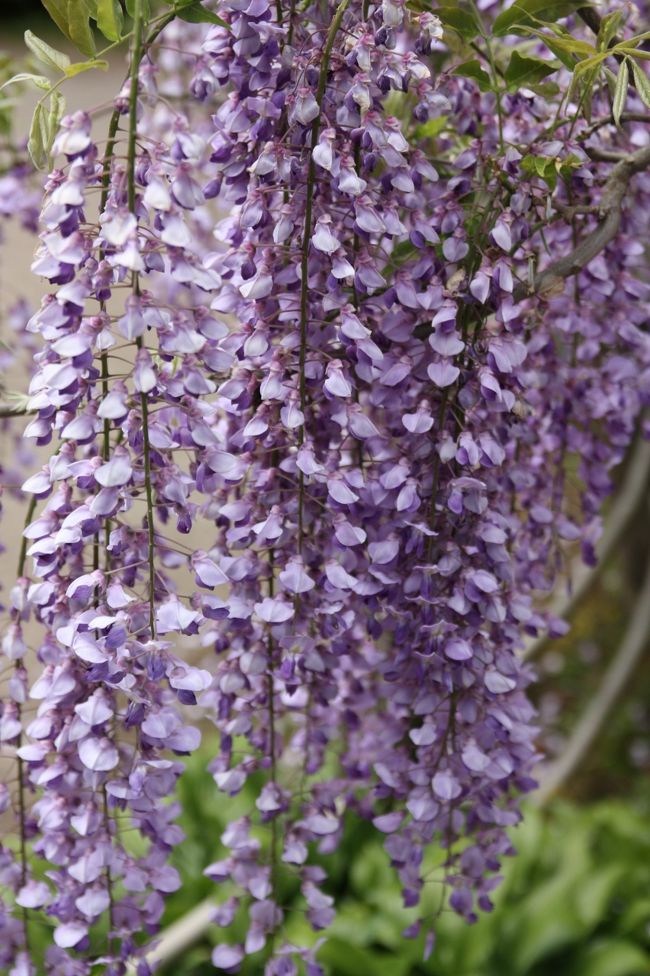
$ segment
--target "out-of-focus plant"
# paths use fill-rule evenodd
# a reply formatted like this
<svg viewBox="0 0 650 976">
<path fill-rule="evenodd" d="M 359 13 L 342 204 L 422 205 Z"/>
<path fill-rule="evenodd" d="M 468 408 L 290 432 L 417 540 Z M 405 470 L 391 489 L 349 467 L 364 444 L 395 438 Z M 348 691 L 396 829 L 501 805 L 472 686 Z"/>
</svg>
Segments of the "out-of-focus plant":
<svg viewBox="0 0 650 976">
<path fill-rule="evenodd" d="M 507 861 L 493 911 L 468 928 L 449 910 L 437 921 L 437 949 L 427 962 L 422 962 L 422 939 L 408 945 L 399 936 L 412 914 L 405 910 L 382 847 L 370 826 L 348 823 L 340 849 L 329 870 L 331 890 L 341 895 L 339 912 L 321 956 L 328 976 L 355 976 L 362 972 L 380 972 L 389 976 L 546 976 L 550 971 L 562 976 L 642 976 L 650 971 L 650 897 L 650 845 L 646 816 L 620 801 L 600 801 L 581 808 L 558 800 L 547 811 L 527 806 L 522 824 L 511 831 L 517 857 Z M 182 888 L 169 899 L 165 921 L 171 925 L 211 892 L 201 876 L 202 867 L 222 852 L 217 839 L 227 826 L 228 812 L 219 806 L 218 795 L 198 755 L 192 759 L 179 785 L 186 839 L 175 858 L 183 879 Z M 210 972 L 209 954 L 223 936 L 218 926 L 210 925 L 196 946 L 174 958 L 161 973 L 194 976 Z M 434 909 L 440 894 L 438 885 L 431 886 L 425 898 Z M 295 922 L 291 933 L 297 939 L 307 937 L 305 923 Z M 226 936 L 235 942 L 241 927 L 233 927 Z M 242 972 L 255 974 L 254 961 Z"/>
</svg>

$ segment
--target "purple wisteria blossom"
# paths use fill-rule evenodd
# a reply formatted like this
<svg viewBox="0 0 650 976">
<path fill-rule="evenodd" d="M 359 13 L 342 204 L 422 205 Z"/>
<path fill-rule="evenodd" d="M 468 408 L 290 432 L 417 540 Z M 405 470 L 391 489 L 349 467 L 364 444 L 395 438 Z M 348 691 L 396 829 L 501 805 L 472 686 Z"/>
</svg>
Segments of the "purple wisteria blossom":
<svg viewBox="0 0 650 976">
<path fill-rule="evenodd" d="M 286 941 L 279 883 L 291 875 L 315 933 L 328 929 L 337 911 L 321 856 L 337 850 L 347 817 L 362 817 L 378 830 L 414 917 L 407 938 L 436 923 L 420 916 L 425 851 L 434 849 L 450 906 L 469 921 L 490 908 L 502 857 L 513 852 L 507 829 L 520 820 L 519 797 L 534 787 L 537 723 L 525 691 L 534 674 L 518 655 L 526 637 L 564 624 L 546 618 L 536 603 L 557 578 L 564 543 L 580 542 L 591 560 L 610 470 L 625 455 L 648 397 L 648 288 L 638 273 L 647 227 L 648 174 L 635 175 L 616 239 L 568 281 L 531 295 L 529 271 L 543 268 L 596 225 L 609 163 L 590 162 L 590 144 L 605 139 L 623 152 L 648 143 L 643 125 L 554 128 L 557 106 L 528 89 L 504 92 L 501 107 L 472 79 L 434 68 L 447 53 L 440 20 L 393 0 L 374 5 L 350 0 L 326 7 L 225 0 L 217 8 L 226 25 L 169 24 L 160 44 L 136 50 L 136 69 L 116 100 L 108 151 L 101 122 L 80 111 L 62 119 L 43 200 L 34 273 L 48 282 L 48 293 L 25 327 L 36 345 L 26 434 L 51 455 L 21 483 L 29 504 L 24 560 L 10 598 L 3 650 L 15 669 L 0 717 L 0 733 L 19 759 L 19 837 L 35 872 L 3 849 L 3 879 L 18 908 L 2 907 L 2 959 L 20 976 L 33 972 L 25 917 L 39 910 L 54 927 L 44 971 L 77 976 L 100 964 L 117 976 L 158 930 L 166 896 L 181 884 L 168 856 L 182 839 L 173 798 L 184 757 L 198 749 L 204 719 L 214 781 L 226 798 L 256 789 L 250 811 L 231 820 L 220 839 L 224 855 L 204 871 L 222 893 L 215 921 L 226 927 L 243 907 L 249 922 L 242 943 L 219 943 L 212 958 L 217 971 L 236 972 L 246 956 L 265 951 L 265 974 L 322 973 L 314 944 L 300 948 Z M 553 159 L 564 175 L 552 192 L 526 158 Z M 568 467 L 577 457 L 580 486 L 568 491 Z M 27 622 L 40 634 L 28 663 Z M 566 211 L 588 200 L 576 228 Z"/>
</svg>

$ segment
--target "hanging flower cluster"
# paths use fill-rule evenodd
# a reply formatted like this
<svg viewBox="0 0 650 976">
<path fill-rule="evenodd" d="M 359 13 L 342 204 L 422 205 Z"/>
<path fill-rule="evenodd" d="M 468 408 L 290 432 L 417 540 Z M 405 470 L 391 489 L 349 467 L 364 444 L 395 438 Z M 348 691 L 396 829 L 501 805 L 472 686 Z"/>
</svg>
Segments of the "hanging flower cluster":
<svg viewBox="0 0 650 976">
<path fill-rule="evenodd" d="M 17 228 L 32 235 L 37 232 L 41 196 L 32 166 L 28 163 L 23 147 L 15 145 L 10 130 L 4 132 L 0 147 L 0 359 L 3 380 L 0 386 L 2 451 L 0 457 L 0 512 L 10 511 L 23 497 L 19 487 L 34 464 L 33 452 L 23 438 L 24 421 L 20 414 L 20 403 L 11 399 L 9 388 L 21 376 L 29 375 L 36 343 L 25 331 L 30 315 L 29 303 L 12 282 L 5 258 L 8 240 Z M 7 742 L 16 742 L 21 730 L 21 711 L 25 701 L 24 692 L 25 671 L 21 660 L 27 648 L 10 625 L 4 633 L 0 651 L 3 662 L 3 688 L 0 700 L 0 748 Z M 3 895 L 0 899 L 0 930 L 2 937 L 0 964 L 8 967 L 22 958 L 23 934 L 19 909 Z M 3 819 L 3 832 L 10 836 L 24 838 L 24 809 L 11 808 L 16 779 L 13 764 L 3 755 L 5 773 L 0 789 L 0 815 Z M 24 848 L 18 854 L 12 845 L 3 843 L 0 847 L 0 880 L 4 893 L 15 894 L 27 878 Z M 10 532 L 5 531 L 0 546 L 3 562 L 6 566 L 10 558 Z M 7 593 L 2 593 L 2 610 L 6 610 Z M 23 773 L 18 763 L 18 783 Z M 8 130 L 10 119 L 2 120 Z"/>
<path fill-rule="evenodd" d="M 620 460 L 640 418 L 650 359 L 647 287 L 638 276 L 648 211 L 637 203 L 650 189 L 640 165 L 615 238 L 597 257 L 563 278 L 552 263 L 598 226 L 612 162 L 591 163 L 593 145 L 632 151 L 648 143 L 644 126 L 558 129 L 552 106 L 527 89 L 495 99 L 470 79 L 431 69 L 444 53 L 440 20 L 390 0 L 379 5 L 346 0 L 331 8 L 230 0 L 218 8 L 227 26 L 167 26 L 159 56 L 149 45 L 137 1 L 131 78 L 118 97 L 104 151 L 85 112 L 64 118 L 53 151 L 62 164 L 47 179 L 35 271 L 51 288 L 27 328 L 39 338 L 27 436 L 53 448 L 49 462 L 22 484 L 32 502 L 3 651 L 17 665 L 2 711 L 2 740 L 17 751 L 19 779 L 13 802 L 20 826 L 20 857 L 7 856 L 6 882 L 18 908 L 2 915 L 2 960 L 18 976 L 36 972 L 121 974 L 159 924 L 166 895 L 180 884 L 168 856 L 181 839 L 173 796 L 183 757 L 199 746 L 201 717 L 216 729 L 212 775 L 223 794 L 236 796 L 253 775 L 260 786 L 252 809 L 223 833 L 224 857 L 205 871 L 225 892 L 216 920 L 225 927 L 242 910 L 249 921 L 245 942 L 217 946 L 213 965 L 226 973 L 266 946 L 267 976 L 320 975 L 314 950 L 283 943 L 280 886 L 287 876 L 299 882 L 307 918 L 317 932 L 330 926 L 336 908 L 319 858 L 337 849 L 347 814 L 372 820 L 399 875 L 417 936 L 426 849 L 439 849 L 438 872 L 454 909 L 470 921 L 488 909 L 521 794 L 532 788 L 536 726 L 525 692 L 533 674 L 516 655 L 525 637 L 550 625 L 534 602 L 561 568 L 561 542 L 580 540 L 590 559 L 610 468 Z M 29 913 L 35 909 L 54 923 L 53 941 L 42 964 L 29 955 Z M 27 665 L 27 621 L 38 623 L 37 674 Z M 548 161 L 561 173 L 549 212 Z"/>
</svg>

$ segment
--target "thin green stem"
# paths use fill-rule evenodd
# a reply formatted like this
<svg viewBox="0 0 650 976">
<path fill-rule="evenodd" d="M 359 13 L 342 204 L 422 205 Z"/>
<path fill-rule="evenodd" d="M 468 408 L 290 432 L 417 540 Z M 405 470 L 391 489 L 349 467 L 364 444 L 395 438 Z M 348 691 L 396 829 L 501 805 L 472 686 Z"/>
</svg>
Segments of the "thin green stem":
<svg viewBox="0 0 650 976">
<path fill-rule="evenodd" d="M 275 645 L 272 635 L 269 633 L 267 646 L 268 660 L 267 684 L 270 766 L 270 781 L 277 786 L 276 739 L 276 722 L 274 692 Z M 277 816 L 273 814 L 270 825 L 270 870 L 271 898 L 277 905 L 278 899 L 278 889 L 279 841 Z M 275 592 L 275 564 L 274 549 L 269 551 L 269 564 L 270 574 L 268 584 L 268 595 L 272 598 Z M 275 928 L 270 934 L 270 943 L 272 949 L 275 939 Z"/>
<path fill-rule="evenodd" d="M 441 462 L 439 453 L 434 447 L 434 457 L 431 493 L 429 508 L 429 527 L 433 530 L 435 526 L 437 513 L 436 508 L 437 496 Z M 441 433 L 445 422 L 447 410 L 449 394 L 449 388 L 445 388 L 439 405 L 436 426 L 432 429 L 437 433 Z M 428 536 L 425 549 L 426 547 L 427 560 L 431 559 L 433 548 L 433 536 Z"/>
<path fill-rule="evenodd" d="M 137 109 L 139 70 L 144 51 L 143 39 L 145 26 L 142 0 L 135 0 L 134 13 L 133 40 L 131 57 L 128 122 L 127 159 L 127 200 L 129 211 L 136 216 L 136 197 L 135 170 L 137 139 Z M 155 574 L 154 551 L 155 544 L 153 491 L 151 473 L 151 453 L 149 431 L 149 411 L 148 398 L 145 393 L 140 393 L 143 431 L 143 453 L 147 515 L 149 584 L 149 623 L 152 640 L 156 638 L 155 615 Z M 139 295 L 139 278 L 137 272 L 133 274 L 133 294 Z M 142 349 L 142 340 L 139 336 L 136 341 L 137 350 Z"/>
<path fill-rule="evenodd" d="M 292 44 L 294 24 L 294 20 L 296 11 L 296 0 L 290 0 L 289 19 L 288 25 L 287 42 L 289 46 Z"/>
<path fill-rule="evenodd" d="M 499 80 L 500 70 L 495 60 L 489 35 L 485 29 L 481 15 L 475 2 L 471 0 L 471 7 L 480 29 L 481 35 L 485 43 L 487 59 L 490 67 L 491 77 L 496 103 L 497 116 L 499 133 L 499 144 L 501 155 L 504 151 L 504 127 L 503 110 Z"/>
<path fill-rule="evenodd" d="M 113 879 L 110 865 L 107 865 L 105 871 L 108 899 L 108 923 L 109 927 L 108 940 L 108 945 L 109 953 L 113 952 L 113 938 L 112 933 L 115 924 L 114 915 Z M 108 796 L 105 782 L 102 786 L 103 814 L 105 827 L 107 834 L 107 842 L 111 844 L 110 823 L 110 815 L 108 807 Z"/>
<path fill-rule="evenodd" d="M 301 261 L 300 316 L 299 385 L 301 410 L 303 414 L 303 422 L 298 435 L 299 444 L 303 444 L 307 401 L 305 368 L 307 347 L 309 312 L 309 287 L 308 283 L 309 265 L 309 252 L 312 229 L 314 192 L 316 183 L 316 166 L 313 156 L 313 150 L 317 144 L 320 132 L 322 107 L 327 82 L 327 78 L 334 42 L 350 0 L 342 0 L 337 9 L 327 34 L 322 56 L 316 99 L 319 111 L 312 123 L 310 154 L 308 167 Z M 298 508 L 298 550 L 302 550 L 304 535 L 304 475 L 301 470 L 299 475 Z"/>
<path fill-rule="evenodd" d="M 20 867 L 21 887 L 27 883 L 28 870 L 27 842 L 26 833 L 26 818 L 27 812 L 25 798 L 25 772 L 23 760 L 18 755 L 17 760 L 17 778 L 18 800 Z M 23 577 L 25 568 L 27 553 L 27 537 L 23 532 L 17 568 L 17 578 Z M 29 954 L 29 941 L 27 908 L 22 907 L 21 913 L 24 949 Z M 28 506 L 24 524 L 25 529 L 29 526 L 34 516 L 37 500 L 35 495 L 33 495 Z M 22 745 L 22 733 L 20 733 L 17 740 L 17 750 Z M 19 721 L 21 716 L 20 704 L 17 704 L 17 716 Z M 14 668 L 18 672 L 20 665 L 17 660 Z"/>
<path fill-rule="evenodd" d="M 104 212 L 107 202 L 110 182 L 111 164 L 117 141 L 117 133 L 119 125 L 120 113 L 117 109 L 114 109 L 109 120 L 108 135 L 105 153 L 102 163 L 103 167 L 103 171 L 101 183 L 100 214 Z M 100 251 L 100 259 L 103 258 L 103 247 Z"/>
<path fill-rule="evenodd" d="M 139 77 L 139 69 L 143 54 L 144 12 L 142 0 L 135 0 L 133 16 L 134 20 L 132 33 L 133 39 L 131 55 L 129 100 L 128 121 L 129 119 L 127 150 L 127 182 L 128 204 L 129 211 L 135 215 L 136 196 L 135 179 L 135 170 L 137 127 L 137 104 Z"/>
<path fill-rule="evenodd" d="M 155 563 L 154 559 L 155 549 L 154 513 L 153 492 L 151 474 L 151 456 L 148 419 L 149 414 L 147 394 L 142 393 L 140 397 L 143 428 L 143 448 L 147 518 L 148 544 L 149 596 L 149 621 L 152 640 L 156 638 L 155 615 Z M 138 348 L 142 345 L 137 341 Z"/>
<path fill-rule="evenodd" d="M 17 577 L 23 577 L 27 553 L 27 546 L 28 542 L 27 537 L 23 534 L 19 553 Z M 25 528 L 27 528 L 31 522 L 36 508 L 36 497 L 34 494 L 30 500 L 25 519 Z"/>
</svg>

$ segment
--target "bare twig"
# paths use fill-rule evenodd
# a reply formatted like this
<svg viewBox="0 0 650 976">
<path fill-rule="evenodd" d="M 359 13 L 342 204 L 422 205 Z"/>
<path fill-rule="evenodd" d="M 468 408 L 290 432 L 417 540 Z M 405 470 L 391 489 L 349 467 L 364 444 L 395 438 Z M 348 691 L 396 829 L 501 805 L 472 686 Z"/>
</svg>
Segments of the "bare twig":
<svg viewBox="0 0 650 976">
<path fill-rule="evenodd" d="M 615 121 L 612 115 L 609 115 L 598 118 L 586 129 L 579 133 L 577 139 L 581 142 L 589 138 L 599 129 L 608 125 L 615 125 Z M 638 111 L 630 111 L 621 113 L 620 120 L 621 123 L 632 122 L 638 122 L 650 124 L 650 113 Z"/>
<path fill-rule="evenodd" d="M 586 6 L 578 8 L 577 13 L 578 15 L 594 34 L 598 35 L 601 24 L 601 17 L 593 7 L 589 6 Z"/>
<path fill-rule="evenodd" d="M 649 559 L 643 586 L 638 598 L 627 632 L 619 649 L 606 672 L 599 688 L 582 715 L 560 757 L 543 770 L 540 779 L 540 786 L 535 796 L 536 802 L 541 805 L 548 801 L 573 774 L 600 733 L 609 713 L 628 681 L 648 642 L 650 631 L 650 563 Z"/>
<path fill-rule="evenodd" d="M 532 282 L 523 283 L 516 288 L 514 294 L 515 301 L 519 301 L 534 294 L 547 294 L 554 293 L 564 280 L 579 272 L 614 239 L 620 227 L 622 207 L 629 184 L 632 177 L 650 166 L 650 146 L 646 146 L 620 159 L 613 168 L 604 185 L 602 197 L 599 208 L 601 219 L 598 225 L 568 254 L 553 262 L 533 278 Z"/>
<path fill-rule="evenodd" d="M 213 918 L 217 905 L 210 898 L 201 902 L 163 931 L 162 935 L 155 947 L 146 953 L 146 960 L 149 964 L 169 962 L 180 956 L 203 936 Z M 137 965 L 131 962 L 128 969 L 129 976 L 135 976 Z"/>
<path fill-rule="evenodd" d="M 592 161 L 601 162 L 611 162 L 616 163 L 624 159 L 626 155 L 624 152 L 606 149 L 599 146 L 597 147 L 585 146 L 584 151 Z"/>
<path fill-rule="evenodd" d="M 549 608 L 553 615 L 564 619 L 570 616 L 574 610 L 599 579 L 605 565 L 647 494 L 650 477 L 650 443 L 640 440 L 634 450 L 625 475 L 624 485 L 614 503 L 606 523 L 605 529 L 596 547 L 598 561 L 596 567 L 588 567 L 580 560 L 576 560 L 577 564 L 575 571 L 571 573 L 572 589 L 568 595 L 563 595 L 551 603 Z M 523 653 L 523 659 L 529 660 L 545 649 L 551 640 L 546 633 L 526 644 Z"/>
</svg>

